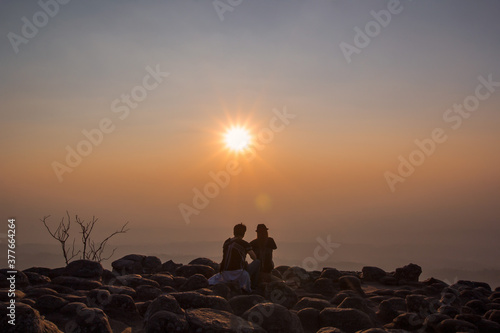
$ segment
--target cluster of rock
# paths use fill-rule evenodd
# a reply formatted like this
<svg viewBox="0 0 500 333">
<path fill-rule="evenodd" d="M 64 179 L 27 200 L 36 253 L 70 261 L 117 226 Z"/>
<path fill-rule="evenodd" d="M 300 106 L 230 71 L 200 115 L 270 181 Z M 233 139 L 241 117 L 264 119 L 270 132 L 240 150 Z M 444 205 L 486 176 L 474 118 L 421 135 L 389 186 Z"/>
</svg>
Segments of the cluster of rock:
<svg viewBox="0 0 500 333">
<path fill-rule="evenodd" d="M 77 260 L 62 268 L 54 269 L 35 267 L 16 273 L 16 326 L 8 324 L 9 286 L 6 269 L 0 270 L 0 332 L 9 332 L 205 332 L 320 333 L 347 332 L 500 332 L 500 289 L 493 290 L 485 283 L 462 281 L 450 285 L 432 278 L 419 283 L 419 277 L 422 271 L 419 266 L 411 264 L 389 273 L 377 267 L 364 267 L 362 272 L 348 272 L 330 268 L 309 272 L 299 267 L 278 266 L 272 273 L 273 278 L 250 294 L 242 292 L 237 285 L 231 283 L 209 286 L 208 279 L 218 271 L 218 264 L 208 258 L 197 258 L 185 266 L 171 261 L 163 263 L 156 256 L 128 255 L 112 263 L 113 271 L 105 270 L 99 263 L 85 260 Z"/>
</svg>

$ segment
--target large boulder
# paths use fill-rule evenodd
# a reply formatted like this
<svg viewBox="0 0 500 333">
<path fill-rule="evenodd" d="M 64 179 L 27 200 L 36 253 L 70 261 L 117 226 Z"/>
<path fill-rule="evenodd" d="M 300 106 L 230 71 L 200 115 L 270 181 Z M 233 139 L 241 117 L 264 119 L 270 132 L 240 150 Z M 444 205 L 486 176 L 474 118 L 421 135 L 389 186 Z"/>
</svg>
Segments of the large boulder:
<svg viewBox="0 0 500 333">
<path fill-rule="evenodd" d="M 108 290 L 102 289 L 98 289 L 92 290 L 87 294 L 87 304 L 91 307 L 96 307 L 101 309 L 111 318 L 128 323 L 133 323 L 141 320 L 138 310 L 134 301 L 130 295 L 122 294 L 110 294 Z"/>
<path fill-rule="evenodd" d="M 301 322 L 303 328 L 305 332 L 313 332 L 311 333 L 317 332 L 320 327 L 319 324 L 319 316 L 320 310 L 311 307 L 307 307 L 302 309 L 297 312 L 297 316 L 298 316 Z"/>
<path fill-rule="evenodd" d="M 92 289 L 94 290 L 90 290 L 86 296 L 86 304 L 91 307 L 97 307 L 102 308 L 105 304 L 109 303 L 111 298 L 111 294 L 108 290 L 104 289 Z"/>
<path fill-rule="evenodd" d="M 38 298 L 35 303 L 34 306 L 42 315 L 44 315 L 57 311 L 70 302 L 60 297 L 52 295 L 45 295 Z"/>
<path fill-rule="evenodd" d="M 222 332 L 233 333 L 267 333 L 263 329 L 253 323 L 243 319 L 231 313 L 224 311 L 205 308 L 199 309 L 191 309 L 186 311 L 186 318 L 192 331 L 202 333 Z"/>
<path fill-rule="evenodd" d="M 439 324 L 443 321 L 447 319 L 451 319 L 449 316 L 437 313 L 435 313 L 426 317 L 423 324 L 426 332 L 437 332 L 437 328 Z"/>
<path fill-rule="evenodd" d="M 359 297 L 359 294 L 356 292 L 352 290 L 345 290 L 336 294 L 330 301 L 333 305 L 337 306 L 342 303 L 343 300 L 348 297 Z"/>
<path fill-rule="evenodd" d="M 166 311 L 180 315 L 184 315 L 184 310 L 180 306 L 176 299 L 170 295 L 161 295 L 151 302 L 148 307 L 144 315 L 144 321 L 146 322 L 157 312 L 162 311 Z"/>
<path fill-rule="evenodd" d="M 156 281 L 159 285 L 161 287 L 169 286 L 173 288 L 175 284 L 176 285 L 174 278 L 170 273 L 158 273 L 150 276 L 149 277 L 150 280 Z"/>
<path fill-rule="evenodd" d="M 333 280 L 332 279 L 324 278 L 319 278 L 315 280 L 313 284 L 312 289 L 313 292 L 318 294 L 332 296 L 336 291 Z"/>
<path fill-rule="evenodd" d="M 50 273 L 52 269 L 44 267 L 31 267 L 22 271 L 25 273 L 30 272 L 31 272 L 50 277 Z"/>
<path fill-rule="evenodd" d="M 362 279 L 365 281 L 377 282 L 383 277 L 387 275 L 387 274 L 383 269 L 376 267 L 370 266 L 366 266 L 362 268 Z"/>
<path fill-rule="evenodd" d="M 339 278 L 339 286 L 341 290 L 351 290 L 355 291 L 360 295 L 364 297 L 366 297 L 366 295 L 361 287 L 361 283 L 360 279 L 354 276 L 348 275 L 346 275 Z"/>
<path fill-rule="evenodd" d="M 220 268 L 220 264 L 219 264 L 212 260 L 207 258 L 197 258 L 188 263 L 190 264 L 188 265 L 202 265 L 209 266 L 213 268 L 215 272 L 219 272 Z"/>
<path fill-rule="evenodd" d="M 452 288 L 460 290 L 465 288 L 466 289 L 471 289 L 481 287 L 485 288 L 485 289 L 490 291 L 492 290 L 490 285 L 486 283 L 482 282 L 478 282 L 465 280 L 460 280 L 449 287 Z"/>
<path fill-rule="evenodd" d="M 62 333 L 54 323 L 44 319 L 36 309 L 34 309 L 28 305 L 21 303 L 16 303 L 15 317 L 14 326 L 8 322 L 13 319 L 7 315 L 10 314 L 10 311 L 5 303 L 0 303 L 0 332 L 44 333 Z"/>
<path fill-rule="evenodd" d="M 285 283 L 280 281 L 272 282 L 266 285 L 265 294 L 266 299 L 274 303 L 279 304 L 286 307 L 286 308 L 290 309 L 298 302 L 298 297 L 294 290 L 285 284 Z"/>
<path fill-rule="evenodd" d="M 88 306 L 84 303 L 80 302 L 73 302 L 66 304 L 62 309 L 61 307 L 60 313 L 66 316 L 73 316 L 77 314 L 80 310 L 87 307 Z"/>
<path fill-rule="evenodd" d="M 416 264 L 410 263 L 410 264 L 400 268 L 397 268 L 393 275 L 397 280 L 403 283 L 406 282 L 418 282 L 420 276 L 422 272 L 422 268 Z"/>
<path fill-rule="evenodd" d="M 469 308 L 472 312 L 473 313 L 482 316 L 489 310 L 488 306 L 485 302 L 475 299 L 477 300 L 471 300 L 466 303 L 465 306 Z"/>
<path fill-rule="evenodd" d="M 77 260 L 71 262 L 66 266 L 65 271 L 65 275 L 79 277 L 81 278 L 100 279 L 103 273 L 103 269 L 102 265 L 98 262 L 93 261 L 89 260 Z"/>
<path fill-rule="evenodd" d="M 179 267 L 183 266 L 183 265 L 179 263 L 179 264 L 176 263 L 171 260 L 167 261 L 168 262 L 163 263 L 159 269 L 159 273 L 166 273 L 175 274 L 175 272 Z"/>
<path fill-rule="evenodd" d="M 71 332 L 92 333 L 96 332 L 105 333 L 112 333 L 112 330 L 109 321 L 108 317 L 101 309 L 84 307 L 79 309 L 73 317 L 72 319 L 67 322 L 64 328 L 64 332 Z"/>
<path fill-rule="evenodd" d="M 320 329 L 315 333 L 345 333 L 345 332 L 337 328 L 333 327 L 324 327 Z M 365 331 L 362 332 L 365 333 Z M 375 332 L 378 333 L 380 332 Z M 372 333 L 371 331 L 370 333 Z"/>
<path fill-rule="evenodd" d="M 500 310 L 489 310 L 485 315 L 484 317 L 489 320 L 496 322 L 500 324 Z"/>
<path fill-rule="evenodd" d="M 431 305 L 430 303 L 425 296 L 421 295 L 417 295 L 413 294 L 414 295 L 407 295 L 405 301 L 406 301 L 407 311 L 419 314 L 422 316 L 425 316 L 431 313 Z"/>
<path fill-rule="evenodd" d="M 392 329 L 396 329 L 408 331 L 414 331 L 419 329 L 423 326 L 424 320 L 419 316 L 415 313 L 403 313 L 398 316 L 394 319 L 392 323 L 385 325 L 386 328 Z"/>
<path fill-rule="evenodd" d="M 359 310 L 355 309 L 341 309 L 330 307 L 322 310 L 319 318 L 321 327 L 334 327 L 338 328 L 347 333 L 353 333 L 357 331 L 371 328 L 373 325 L 372 321 L 368 315 Z"/>
<path fill-rule="evenodd" d="M 133 254 L 122 257 L 119 259 L 112 262 L 113 272 L 118 275 L 139 274 L 144 274 L 142 273 L 150 274 L 155 273 L 162 270 L 162 264 L 160 259 L 154 256 L 148 256 Z"/>
<path fill-rule="evenodd" d="M 159 288 L 160 286 L 158 282 L 145 278 L 144 279 L 141 275 L 135 274 L 128 274 L 130 275 L 117 276 L 117 280 L 116 283 L 120 285 L 127 286 L 135 289 L 139 286 L 143 285 L 147 285 Z"/>
<path fill-rule="evenodd" d="M 119 286 L 107 285 L 103 285 L 100 289 L 106 290 L 108 291 L 112 294 L 123 294 L 131 296 L 133 298 L 135 298 L 136 294 L 136 292 L 133 288 L 125 286 Z"/>
<path fill-rule="evenodd" d="M 48 274 L 45 276 L 47 276 L 51 279 L 53 279 L 59 276 L 61 276 L 65 275 L 66 271 L 66 267 L 57 267 L 59 268 L 54 268 L 49 270 Z"/>
<path fill-rule="evenodd" d="M 293 313 L 283 306 L 278 304 L 266 302 L 257 304 L 245 312 L 242 317 L 256 325 L 261 326 L 267 333 L 279 333 L 283 332 L 294 333 L 303 333 L 303 329 L 300 320 L 297 315 Z"/>
<path fill-rule="evenodd" d="M 162 265 L 161 261 L 158 257 L 154 256 L 147 256 L 141 261 L 143 272 L 147 274 L 151 274 L 155 273 L 159 271 Z"/>
<path fill-rule="evenodd" d="M 395 318 L 406 311 L 406 303 L 404 299 L 397 297 L 393 297 L 386 300 L 384 300 L 380 303 L 378 312 L 376 313 L 378 318 L 384 323 L 392 322 Z"/>
<path fill-rule="evenodd" d="M 195 290 L 209 287 L 209 284 L 207 278 L 203 275 L 199 274 L 195 274 L 195 275 L 190 276 L 184 284 L 180 287 L 180 291 L 191 291 Z"/>
<path fill-rule="evenodd" d="M 293 285 L 297 287 L 300 287 L 306 285 L 309 281 L 310 283 L 310 276 L 308 272 L 304 269 L 300 267 L 296 266 L 292 266 L 287 269 L 282 275 L 283 280 L 285 280 L 288 284 Z"/>
<path fill-rule="evenodd" d="M 300 299 L 300 301 L 294 306 L 294 310 L 299 311 L 306 308 L 312 308 L 316 309 L 320 311 L 327 307 L 332 307 L 332 304 L 328 301 L 323 299 L 308 297 L 304 297 Z"/>
<path fill-rule="evenodd" d="M 215 270 L 211 267 L 206 265 L 185 265 L 176 269 L 175 274 L 175 275 L 183 277 L 188 278 L 196 274 L 200 274 L 204 276 L 208 279 L 209 278 L 215 274 Z"/>
<path fill-rule="evenodd" d="M 147 321 L 144 326 L 145 330 L 144 331 L 148 333 L 156 333 L 171 332 L 186 333 L 188 332 L 189 326 L 185 318 L 185 316 L 162 310 L 154 313 Z"/>
<path fill-rule="evenodd" d="M 53 289 L 44 287 L 33 287 L 35 288 L 30 288 L 26 290 L 25 297 L 33 299 L 36 299 L 44 295 L 51 295 L 58 296 L 58 292 Z"/>
<path fill-rule="evenodd" d="M 38 273 L 32 272 L 28 272 L 24 271 L 24 272 L 27 277 L 29 281 L 29 284 L 32 286 L 47 284 L 51 282 L 51 279 L 47 276 Z"/>
<path fill-rule="evenodd" d="M 259 303 L 262 303 L 266 301 L 265 298 L 259 295 L 241 295 L 233 297 L 229 301 L 229 303 L 235 315 L 240 316 L 244 314 L 247 310 L 251 308 L 255 305 Z"/>
<path fill-rule="evenodd" d="M 457 308 L 453 306 L 444 305 L 439 308 L 438 309 L 438 313 L 446 315 L 450 317 L 450 318 L 454 318 L 456 316 L 460 314 L 460 310 Z"/>
<path fill-rule="evenodd" d="M 123 257 L 112 262 L 113 273 L 118 275 L 139 274 L 143 273 L 142 261 L 147 257 L 143 255 L 132 254 Z"/>
<path fill-rule="evenodd" d="M 442 333 L 468 332 L 473 333 L 479 333 L 479 331 L 477 327 L 471 323 L 470 323 L 466 321 L 453 319 L 447 319 L 443 321 L 437 326 L 437 332 Z"/>
<path fill-rule="evenodd" d="M 83 278 L 71 276 L 59 276 L 51 280 L 53 284 L 60 285 L 66 287 L 76 290 L 90 290 L 99 288 L 103 285 L 100 282 Z"/>
<path fill-rule="evenodd" d="M 394 286 L 398 285 L 399 282 L 398 281 L 395 277 L 388 275 L 379 279 L 379 282 L 384 285 L 390 286 Z"/>
<path fill-rule="evenodd" d="M 138 301 L 144 301 L 153 300 L 157 298 L 158 296 L 162 294 L 162 291 L 158 288 L 154 286 L 148 285 L 141 285 L 137 287 L 136 288 L 136 295 L 135 299 Z"/>
<path fill-rule="evenodd" d="M 480 332 L 483 333 L 487 333 L 500 332 L 500 324 L 497 323 L 493 321 L 485 319 L 482 319 L 476 323 L 475 324 Z"/>
<path fill-rule="evenodd" d="M 238 294 L 232 295 L 232 289 L 230 285 L 230 283 L 219 283 L 209 287 L 213 292 L 214 295 L 222 297 L 229 301 L 232 297 L 241 295 L 241 290 L 238 283 L 237 289 L 240 291 Z"/>
<path fill-rule="evenodd" d="M 337 307 L 337 308 L 342 309 L 356 309 L 361 311 L 367 314 L 372 318 L 375 318 L 376 314 L 375 313 L 368 305 L 366 300 L 362 298 L 358 297 L 346 297 Z"/>
<path fill-rule="evenodd" d="M 342 275 L 342 273 L 336 269 L 334 268 L 323 268 L 323 270 L 321 273 L 320 278 L 325 278 L 330 279 L 334 282 L 338 282 L 339 279 Z"/>
<path fill-rule="evenodd" d="M 186 310 L 193 308 L 208 308 L 230 312 L 232 312 L 231 307 L 227 300 L 219 296 L 207 295 L 203 295 L 197 292 L 190 291 L 192 292 L 185 292 L 171 293 L 170 295 L 174 297 L 182 308 Z"/>
</svg>

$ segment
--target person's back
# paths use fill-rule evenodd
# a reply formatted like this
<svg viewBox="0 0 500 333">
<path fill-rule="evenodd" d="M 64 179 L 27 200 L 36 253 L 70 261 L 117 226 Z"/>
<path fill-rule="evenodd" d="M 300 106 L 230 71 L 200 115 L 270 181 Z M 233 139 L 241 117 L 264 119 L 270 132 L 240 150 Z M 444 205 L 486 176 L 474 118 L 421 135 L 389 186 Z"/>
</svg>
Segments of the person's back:
<svg viewBox="0 0 500 333">
<path fill-rule="evenodd" d="M 232 271 L 246 268 L 245 267 L 245 259 L 248 252 L 252 250 L 252 248 L 250 244 L 242 239 L 237 237 L 226 239 L 223 245 L 223 259 L 221 265 L 221 271 Z"/>
<path fill-rule="evenodd" d="M 260 272 L 265 273 L 270 273 L 274 267 L 273 256 L 273 250 L 277 249 L 276 243 L 272 237 L 268 237 L 268 228 L 263 224 L 259 224 L 256 231 L 257 233 L 257 239 L 253 240 L 250 244 L 256 254 L 257 258 L 261 261 L 261 267 Z"/>
<path fill-rule="evenodd" d="M 220 272 L 211 277 L 208 281 L 210 285 L 227 282 L 231 282 L 235 281 L 239 283 L 240 287 L 248 292 L 251 292 L 252 283 L 256 283 L 260 266 L 260 262 L 257 258 L 249 243 L 243 240 L 246 230 L 246 226 L 240 223 L 234 227 L 233 233 L 234 237 L 226 240 L 223 245 L 223 259 L 220 266 Z M 254 260 L 251 264 L 247 266 L 245 261 L 247 253 Z"/>
</svg>

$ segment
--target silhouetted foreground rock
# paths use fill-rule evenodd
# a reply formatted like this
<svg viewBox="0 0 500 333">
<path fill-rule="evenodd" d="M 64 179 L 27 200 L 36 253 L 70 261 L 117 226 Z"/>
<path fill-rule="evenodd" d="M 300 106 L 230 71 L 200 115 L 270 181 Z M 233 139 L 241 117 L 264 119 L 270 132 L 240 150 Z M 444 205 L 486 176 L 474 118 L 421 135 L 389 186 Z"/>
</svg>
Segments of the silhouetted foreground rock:
<svg viewBox="0 0 500 333">
<path fill-rule="evenodd" d="M 233 282 L 209 287 L 207 279 L 218 271 L 220 265 L 207 258 L 198 258 L 185 265 L 168 261 L 163 263 L 157 257 L 132 254 L 112 262 L 113 272 L 102 268 L 101 264 L 86 260 L 77 260 L 64 267 L 54 269 L 35 267 L 16 273 L 15 310 L 15 327 L 8 322 L 12 319 L 10 284 L 8 269 L 0 269 L 0 332 L 105 332 L 187 332 L 291 333 L 412 332 L 500 332 L 500 288 L 493 290 L 485 282 L 459 281 L 451 286 L 434 278 L 418 281 L 422 270 L 418 265 L 410 264 L 390 272 L 371 266 L 363 267 L 361 272 L 340 271 L 334 268 L 325 268 L 321 271 L 309 272 L 300 267 L 278 266 L 272 273 L 272 279 L 267 279 L 251 294 L 243 293 Z"/>
</svg>

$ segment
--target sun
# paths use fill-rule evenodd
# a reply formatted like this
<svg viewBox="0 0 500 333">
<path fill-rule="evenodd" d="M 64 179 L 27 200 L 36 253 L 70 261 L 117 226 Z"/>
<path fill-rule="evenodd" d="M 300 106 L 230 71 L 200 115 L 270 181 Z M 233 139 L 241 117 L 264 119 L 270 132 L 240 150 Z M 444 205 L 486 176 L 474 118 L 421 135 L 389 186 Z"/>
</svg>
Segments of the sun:
<svg viewBox="0 0 500 333">
<path fill-rule="evenodd" d="M 236 152 L 240 152 L 246 149 L 250 146 L 251 140 L 251 136 L 248 130 L 242 127 L 233 127 L 228 129 L 224 136 L 224 140 L 227 148 Z"/>
</svg>

